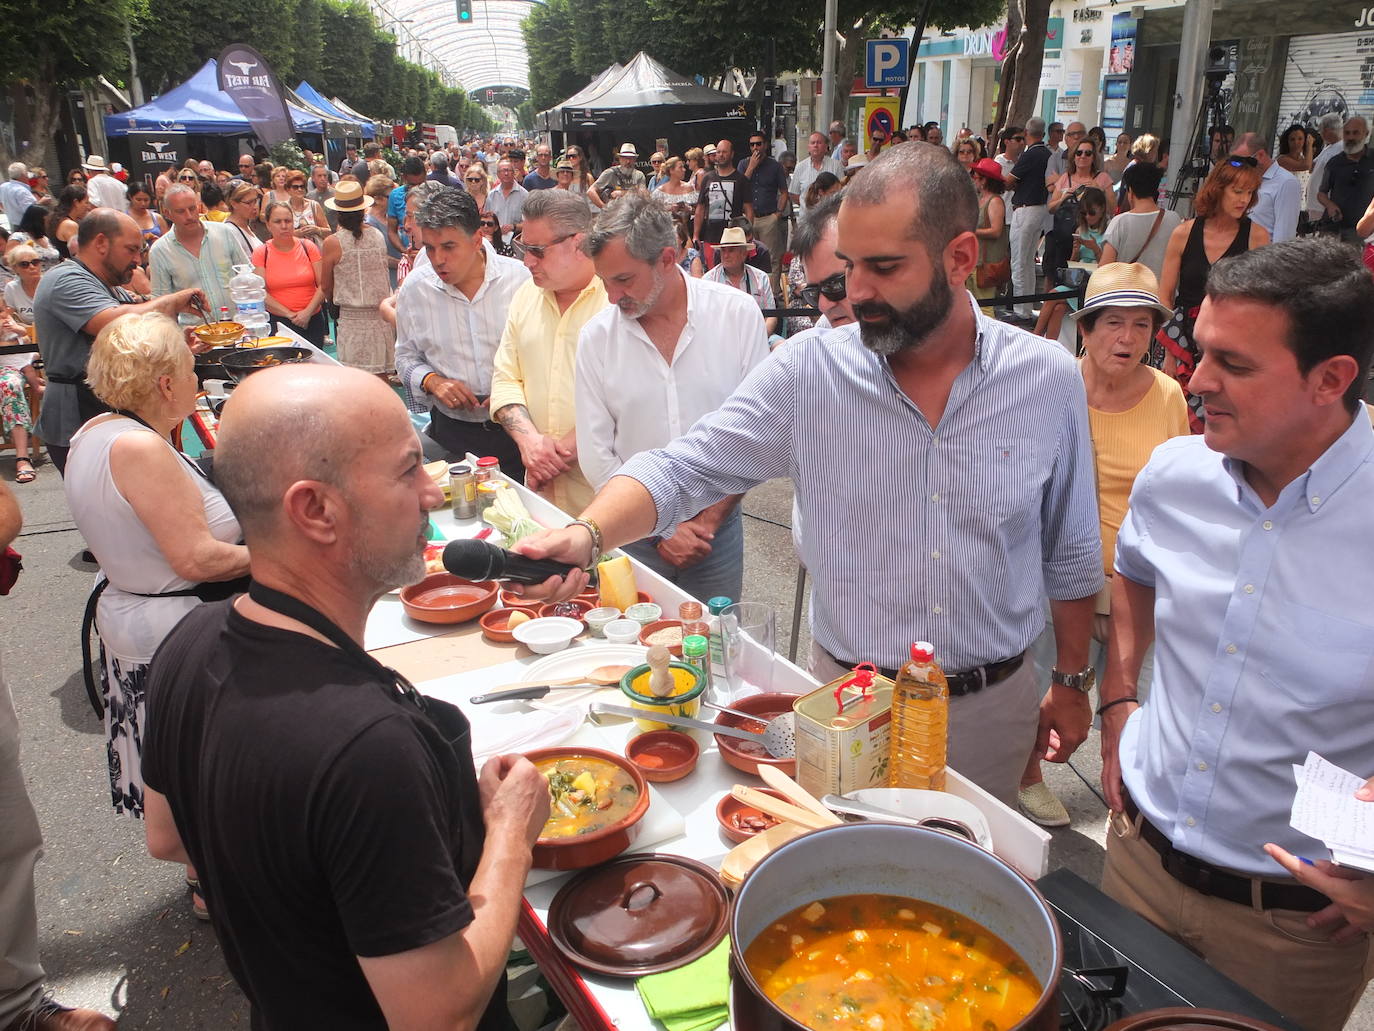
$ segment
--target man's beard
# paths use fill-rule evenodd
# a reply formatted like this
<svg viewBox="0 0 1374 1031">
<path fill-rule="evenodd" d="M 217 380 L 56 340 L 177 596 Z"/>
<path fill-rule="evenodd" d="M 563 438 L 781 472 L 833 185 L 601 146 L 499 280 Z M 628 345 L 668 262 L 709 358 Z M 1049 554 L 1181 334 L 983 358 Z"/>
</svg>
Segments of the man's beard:
<svg viewBox="0 0 1374 1031">
<path fill-rule="evenodd" d="M 418 531 L 418 540 L 403 553 L 398 549 L 395 554 L 388 555 L 376 550 L 375 543 L 385 541 L 390 529 L 372 523 L 364 517 L 351 554 L 351 568 L 383 592 L 417 583 L 424 578 L 426 566 L 423 551 L 423 543 L 428 525 L 427 513 Z M 360 511 L 350 503 L 356 516 Z"/>
<path fill-rule="evenodd" d="M 135 266 L 131 265 L 122 267 L 107 261 L 105 267 L 109 285 L 114 286 L 120 286 L 127 285 L 132 279 Z"/>
<path fill-rule="evenodd" d="M 855 302 L 852 306 L 854 315 L 859 324 L 861 340 L 866 347 L 876 354 L 889 357 L 922 345 L 933 331 L 947 319 L 952 306 L 953 294 L 946 279 L 940 273 L 938 266 L 927 295 L 907 309 L 899 311 L 882 302 Z M 886 321 L 881 323 L 865 321 L 864 316 L 886 316 Z"/>
<path fill-rule="evenodd" d="M 1358 143 L 1348 142 L 1344 142 L 1344 150 L 1347 155 L 1354 155 L 1360 153 L 1365 147 L 1367 141 L 1359 141 Z"/>
<path fill-rule="evenodd" d="M 643 318 L 657 303 L 668 281 L 656 265 L 653 271 L 653 286 L 649 294 L 643 301 L 634 303 L 633 308 L 627 308 L 625 305 L 628 298 L 624 298 L 618 303 L 618 307 L 626 316 L 637 320 Z"/>
</svg>

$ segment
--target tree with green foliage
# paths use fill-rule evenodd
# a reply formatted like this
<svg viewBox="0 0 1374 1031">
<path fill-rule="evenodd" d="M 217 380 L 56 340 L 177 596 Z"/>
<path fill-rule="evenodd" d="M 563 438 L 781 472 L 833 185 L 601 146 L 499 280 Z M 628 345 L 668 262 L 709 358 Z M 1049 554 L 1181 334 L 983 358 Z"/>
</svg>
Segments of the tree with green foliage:
<svg viewBox="0 0 1374 1031">
<path fill-rule="evenodd" d="M 611 63 L 628 61 L 641 49 L 679 73 L 717 77 L 733 65 L 752 73 L 763 73 L 771 45 L 774 71 L 820 69 L 824 0 L 759 0 L 744 6 L 733 0 L 649 0 L 643 5 L 621 5 L 612 0 L 549 0 L 534 6 L 522 25 L 530 64 L 531 96 L 538 111 L 551 107 L 578 90 Z M 835 92 L 838 112 L 843 112 L 851 83 L 863 57 L 863 42 L 885 29 L 898 32 L 920 19 L 925 0 L 840 0 L 838 11 L 840 45 L 837 51 Z M 986 24 L 1000 18 L 1007 0 L 933 0 L 926 24 L 942 29 Z"/>
<path fill-rule="evenodd" d="M 126 27 L 137 15 L 136 0 L 111 0 L 107 3 L 92 4 L 83 0 L 46 0 L 38 4 L 29 4 L 6 19 L 8 57 L 0 65 L 0 85 L 22 84 L 30 103 L 30 138 L 19 142 L 16 155 L 8 153 L 4 138 L 0 136 L 0 159 L 39 163 L 47 142 L 55 136 L 59 123 L 62 90 L 69 81 L 92 78 L 103 73 L 118 79 L 127 67 Z"/>
</svg>

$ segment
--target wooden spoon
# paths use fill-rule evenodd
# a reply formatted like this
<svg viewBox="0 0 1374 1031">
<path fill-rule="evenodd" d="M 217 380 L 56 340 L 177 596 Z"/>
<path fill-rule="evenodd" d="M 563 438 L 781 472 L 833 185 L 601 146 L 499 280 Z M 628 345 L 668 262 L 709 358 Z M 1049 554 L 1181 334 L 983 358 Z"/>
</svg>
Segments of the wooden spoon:
<svg viewBox="0 0 1374 1031">
<path fill-rule="evenodd" d="M 805 790 L 793 779 L 775 767 L 759 763 L 758 774 L 768 786 L 773 788 L 798 805 L 822 818 L 826 825 L 835 825 L 843 822 L 817 798 Z"/>
<path fill-rule="evenodd" d="M 595 668 L 583 675 L 561 679 L 525 681 L 503 685 L 501 690 L 535 687 L 555 687 L 587 683 L 602 686 L 608 686 L 619 683 L 621 679 L 632 667 L 628 665 L 605 665 Z"/>
<path fill-rule="evenodd" d="M 797 824 L 808 829 L 818 829 L 831 825 L 817 814 L 781 800 L 758 789 L 738 784 L 733 786 L 731 793 L 734 798 L 747 805 L 777 819 Z"/>
<path fill-rule="evenodd" d="M 722 860 L 719 870 L 723 882 L 733 890 L 737 890 L 752 868 L 772 851 L 789 841 L 807 832 L 811 829 L 791 822 L 783 822 L 752 836 L 731 850 Z"/>
</svg>

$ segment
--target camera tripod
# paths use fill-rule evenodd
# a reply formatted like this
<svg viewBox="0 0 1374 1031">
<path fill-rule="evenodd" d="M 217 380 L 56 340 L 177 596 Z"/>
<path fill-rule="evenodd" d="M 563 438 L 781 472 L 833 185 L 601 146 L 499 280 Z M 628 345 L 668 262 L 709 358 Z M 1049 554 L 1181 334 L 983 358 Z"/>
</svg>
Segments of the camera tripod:
<svg viewBox="0 0 1374 1031">
<path fill-rule="evenodd" d="M 1224 67 L 1217 68 L 1217 61 L 1213 58 L 1204 74 L 1204 94 L 1197 113 L 1187 149 L 1180 153 L 1178 159 L 1187 162 L 1180 167 L 1169 202 L 1169 207 L 1176 210 L 1184 199 L 1191 201 L 1212 168 L 1210 127 L 1225 125 L 1233 97 L 1233 90 L 1222 85 L 1230 71 Z"/>
</svg>

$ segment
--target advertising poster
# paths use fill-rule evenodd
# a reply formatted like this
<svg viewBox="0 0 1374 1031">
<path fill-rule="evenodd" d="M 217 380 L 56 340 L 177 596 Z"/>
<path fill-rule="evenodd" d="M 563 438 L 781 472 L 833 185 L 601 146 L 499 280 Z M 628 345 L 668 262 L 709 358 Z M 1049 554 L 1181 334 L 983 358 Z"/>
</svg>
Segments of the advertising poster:
<svg viewBox="0 0 1374 1031">
<path fill-rule="evenodd" d="M 1111 30 L 1111 40 L 1107 71 L 1108 75 L 1125 74 L 1131 73 L 1135 54 L 1137 21 L 1128 14 L 1115 14 L 1112 19 Z"/>
<path fill-rule="evenodd" d="M 127 135 L 130 157 L 130 181 L 143 181 L 151 185 L 158 175 L 170 168 L 180 167 L 187 156 L 188 138 L 186 132 L 158 132 L 132 131 Z"/>
</svg>

